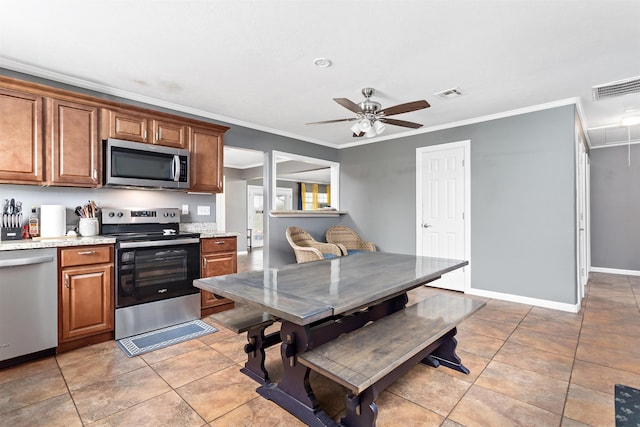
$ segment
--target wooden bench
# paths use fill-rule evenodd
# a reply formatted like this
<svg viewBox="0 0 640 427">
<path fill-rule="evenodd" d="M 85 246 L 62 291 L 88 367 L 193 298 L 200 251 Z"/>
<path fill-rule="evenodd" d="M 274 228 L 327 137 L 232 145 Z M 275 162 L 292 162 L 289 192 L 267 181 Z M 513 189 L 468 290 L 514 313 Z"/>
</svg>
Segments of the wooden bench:
<svg viewBox="0 0 640 427">
<path fill-rule="evenodd" d="M 213 314 L 210 317 L 223 326 L 233 331 L 237 334 L 247 332 L 247 343 L 243 349 L 247 355 L 247 361 L 241 371 L 261 384 L 265 384 L 270 382 L 269 376 L 265 366 L 265 349 L 281 342 L 279 331 L 265 336 L 265 329 L 277 321 L 267 313 L 246 305 L 242 305 L 236 304 L 234 309 L 228 310 Z"/>
<path fill-rule="evenodd" d="M 374 402 L 379 393 L 418 363 L 424 363 L 437 367 L 441 364 L 465 373 L 470 373 L 462 364 L 455 352 L 457 342 L 454 338 L 458 324 L 482 307 L 486 303 L 461 296 L 438 294 L 374 322 L 302 354 L 297 357 L 300 363 L 342 385 L 349 390 L 346 400 L 346 415 L 341 421 L 344 426 L 374 426 L 377 415 L 377 408 Z"/>
</svg>

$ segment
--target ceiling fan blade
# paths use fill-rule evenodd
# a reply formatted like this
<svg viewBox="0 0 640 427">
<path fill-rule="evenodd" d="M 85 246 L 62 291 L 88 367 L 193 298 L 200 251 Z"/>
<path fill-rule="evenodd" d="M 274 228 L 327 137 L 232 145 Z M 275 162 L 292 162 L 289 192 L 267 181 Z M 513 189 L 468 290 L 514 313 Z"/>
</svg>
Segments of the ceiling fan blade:
<svg viewBox="0 0 640 427">
<path fill-rule="evenodd" d="M 362 108 L 357 104 L 353 102 L 346 98 L 334 98 L 334 101 L 353 112 L 362 114 L 363 112 Z"/>
<path fill-rule="evenodd" d="M 340 122 L 351 121 L 358 119 L 356 118 L 349 118 L 345 119 L 342 119 L 330 120 L 314 122 L 306 123 L 306 125 L 315 124 L 338 123 L 336 122 Z"/>
<path fill-rule="evenodd" d="M 418 110 L 430 107 L 430 104 L 425 100 L 419 100 L 421 101 L 416 101 L 397 105 L 383 109 L 378 113 L 385 116 L 389 116 L 404 113 Z"/>
<path fill-rule="evenodd" d="M 423 126 L 422 124 L 406 121 L 400 120 L 381 117 L 378 120 L 384 123 L 392 125 L 406 127 L 415 129 L 419 128 Z"/>
<path fill-rule="evenodd" d="M 353 133 L 353 137 L 361 137 L 365 135 L 365 132 L 360 132 L 359 134 Z"/>
</svg>

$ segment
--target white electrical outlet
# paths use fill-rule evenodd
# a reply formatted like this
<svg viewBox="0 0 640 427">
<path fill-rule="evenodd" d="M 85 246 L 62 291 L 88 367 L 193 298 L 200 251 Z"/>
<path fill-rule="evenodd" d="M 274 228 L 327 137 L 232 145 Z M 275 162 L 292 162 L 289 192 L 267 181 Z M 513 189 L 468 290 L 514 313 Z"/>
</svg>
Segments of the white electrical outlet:
<svg viewBox="0 0 640 427">
<path fill-rule="evenodd" d="M 181 213 L 184 215 L 188 215 L 189 213 L 189 205 L 185 204 L 186 205 L 182 205 L 182 208 Z"/>
<path fill-rule="evenodd" d="M 204 206 L 197 206 L 197 215 L 202 216 L 206 216 L 210 215 L 210 206 L 206 205 Z"/>
</svg>

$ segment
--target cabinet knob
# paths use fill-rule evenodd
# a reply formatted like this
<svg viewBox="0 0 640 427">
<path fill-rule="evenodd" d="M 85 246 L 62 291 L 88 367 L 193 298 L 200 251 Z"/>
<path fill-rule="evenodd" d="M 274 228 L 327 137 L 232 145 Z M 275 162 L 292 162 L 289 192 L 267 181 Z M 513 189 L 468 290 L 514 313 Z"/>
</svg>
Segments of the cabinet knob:
<svg viewBox="0 0 640 427">
<path fill-rule="evenodd" d="M 205 258 L 203 258 L 203 268 L 206 268 L 207 264 L 207 259 Z"/>
<path fill-rule="evenodd" d="M 65 274 L 65 287 L 68 288 L 70 287 L 69 282 L 69 275 L 67 274 Z"/>
<path fill-rule="evenodd" d="M 82 251 L 78 252 L 78 255 L 89 255 L 96 254 L 96 251 Z"/>
</svg>

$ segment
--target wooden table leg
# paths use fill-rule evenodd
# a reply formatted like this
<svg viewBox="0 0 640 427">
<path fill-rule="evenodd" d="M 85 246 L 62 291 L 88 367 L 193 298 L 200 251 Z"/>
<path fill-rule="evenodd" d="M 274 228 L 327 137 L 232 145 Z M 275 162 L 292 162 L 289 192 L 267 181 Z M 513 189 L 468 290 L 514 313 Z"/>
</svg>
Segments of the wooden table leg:
<svg viewBox="0 0 640 427">
<path fill-rule="evenodd" d="M 402 294 L 369 308 L 340 318 L 324 320 L 316 325 L 301 326 L 286 321 L 282 321 L 280 336 L 282 340 L 281 351 L 284 373 L 283 377 L 278 384 L 268 383 L 258 388 L 257 392 L 264 397 L 273 401 L 310 426 L 337 426 L 336 422 L 332 419 L 321 409 L 309 383 L 310 369 L 303 365 L 296 362 L 296 356 L 304 352 L 334 339 L 344 333 L 350 332 L 363 326 L 370 321 L 374 321 L 401 309 L 405 307 L 408 299 L 406 294 Z"/>
<path fill-rule="evenodd" d="M 455 352 L 457 345 L 457 341 L 455 337 L 458 328 L 454 328 L 442 337 L 445 339 L 441 345 L 421 362 L 434 367 L 442 365 L 469 375 L 470 371 L 466 367 L 462 365 L 461 360 Z"/>
<path fill-rule="evenodd" d="M 274 333 L 264 336 L 265 326 L 251 327 L 247 332 L 247 340 L 249 342 L 245 345 L 244 350 L 247 355 L 247 361 L 244 367 L 239 370 L 262 385 L 270 383 L 268 373 L 265 367 L 265 362 L 266 358 L 265 349 L 280 342 L 280 337 L 279 333 Z"/>
</svg>

